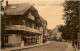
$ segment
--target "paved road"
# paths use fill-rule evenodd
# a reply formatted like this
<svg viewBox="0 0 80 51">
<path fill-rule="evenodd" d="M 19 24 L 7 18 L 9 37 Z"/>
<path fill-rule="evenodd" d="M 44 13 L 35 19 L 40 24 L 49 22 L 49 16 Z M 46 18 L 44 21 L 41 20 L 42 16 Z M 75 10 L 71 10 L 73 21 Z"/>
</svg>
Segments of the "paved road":
<svg viewBox="0 0 80 51">
<path fill-rule="evenodd" d="M 65 51 L 68 45 L 66 44 L 68 43 L 62 42 L 53 42 L 51 43 L 46 45 L 35 47 L 27 49 L 17 50 L 18 51 Z"/>
</svg>

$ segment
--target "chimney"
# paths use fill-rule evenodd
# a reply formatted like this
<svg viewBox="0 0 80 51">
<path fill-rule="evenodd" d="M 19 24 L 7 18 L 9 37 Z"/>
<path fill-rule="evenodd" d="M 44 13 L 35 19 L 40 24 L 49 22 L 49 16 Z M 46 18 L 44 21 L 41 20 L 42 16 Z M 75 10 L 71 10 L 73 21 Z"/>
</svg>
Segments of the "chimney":
<svg viewBox="0 0 80 51">
<path fill-rule="evenodd" d="M 6 1 L 6 8 L 8 5 L 8 1 Z"/>
</svg>

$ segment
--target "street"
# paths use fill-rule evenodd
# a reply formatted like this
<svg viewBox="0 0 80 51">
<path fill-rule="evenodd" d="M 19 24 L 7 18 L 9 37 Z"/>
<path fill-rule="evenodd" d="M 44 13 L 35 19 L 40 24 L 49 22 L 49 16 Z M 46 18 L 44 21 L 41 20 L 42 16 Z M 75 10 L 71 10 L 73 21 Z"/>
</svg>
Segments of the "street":
<svg viewBox="0 0 80 51">
<path fill-rule="evenodd" d="M 65 42 L 53 42 L 55 41 L 51 42 L 50 44 L 40 46 L 27 49 L 17 50 L 15 51 L 66 51 L 66 50 L 68 46 L 69 45 Z M 68 51 L 69 51 L 69 50 L 68 49 Z"/>
</svg>

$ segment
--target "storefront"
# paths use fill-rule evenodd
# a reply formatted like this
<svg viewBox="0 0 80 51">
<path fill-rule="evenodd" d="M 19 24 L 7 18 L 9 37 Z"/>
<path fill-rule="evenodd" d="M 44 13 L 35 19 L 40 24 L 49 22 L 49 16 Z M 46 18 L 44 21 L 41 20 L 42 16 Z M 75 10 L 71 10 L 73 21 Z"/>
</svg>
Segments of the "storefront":
<svg viewBox="0 0 80 51">
<path fill-rule="evenodd" d="M 41 37 L 42 35 L 36 33 L 29 32 L 25 33 L 25 34 L 20 37 L 22 37 L 22 41 L 24 41 L 24 46 L 33 45 L 38 44 L 42 42 L 42 38 Z"/>
<path fill-rule="evenodd" d="M 7 31 L 5 35 L 4 42 L 5 42 L 5 46 L 21 46 L 22 42 L 23 44 L 23 46 L 33 45 L 37 44 L 42 43 L 42 34 L 34 33 L 30 32 L 18 31 L 10 31 L 10 34 L 9 31 Z M 8 33 L 7 34 L 7 32 L 8 32 Z"/>
</svg>

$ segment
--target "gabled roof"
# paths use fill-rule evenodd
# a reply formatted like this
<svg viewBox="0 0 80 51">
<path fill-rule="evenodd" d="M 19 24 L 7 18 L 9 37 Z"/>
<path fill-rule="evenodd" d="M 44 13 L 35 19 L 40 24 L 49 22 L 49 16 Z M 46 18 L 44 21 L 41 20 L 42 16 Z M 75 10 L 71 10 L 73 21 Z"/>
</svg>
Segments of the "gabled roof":
<svg viewBox="0 0 80 51">
<path fill-rule="evenodd" d="M 41 17 L 40 16 L 40 21 L 43 26 L 46 26 L 47 25 L 47 21 L 45 20 Z"/>
<path fill-rule="evenodd" d="M 30 9 L 30 10 L 35 11 L 33 14 L 35 18 L 36 16 L 39 20 L 37 21 L 41 21 L 38 23 L 40 23 L 44 26 L 48 25 L 47 24 L 47 21 L 42 18 L 39 14 L 36 8 L 31 5 L 28 3 L 23 3 L 19 4 L 9 4 L 9 5 L 5 10 L 5 14 L 8 15 L 24 15 L 24 13 Z"/>
<path fill-rule="evenodd" d="M 22 3 L 20 4 L 9 4 L 9 5 L 6 9 L 5 11 L 6 15 L 22 15 L 32 6 L 28 3 Z"/>
</svg>

